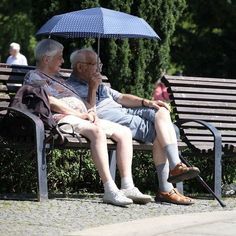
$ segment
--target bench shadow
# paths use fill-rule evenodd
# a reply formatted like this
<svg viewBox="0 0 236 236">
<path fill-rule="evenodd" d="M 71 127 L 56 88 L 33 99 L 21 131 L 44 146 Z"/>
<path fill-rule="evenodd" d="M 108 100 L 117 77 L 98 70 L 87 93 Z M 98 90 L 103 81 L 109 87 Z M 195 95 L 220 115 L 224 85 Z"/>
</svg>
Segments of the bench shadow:
<svg viewBox="0 0 236 236">
<path fill-rule="evenodd" d="M 27 194 L 29 193 L 24 194 L 20 193 L 22 194 L 12 193 L 6 193 L 4 194 L 0 194 L 0 200 L 3 200 L 8 201 L 6 200 L 13 201 L 30 201 L 37 202 L 37 195 L 35 194 Z"/>
<path fill-rule="evenodd" d="M 49 194 L 49 202 L 50 200 L 65 201 L 79 201 L 83 200 L 83 202 L 95 203 L 97 204 L 108 205 L 105 203 L 103 203 L 102 198 L 103 194 L 101 193 L 83 193 L 79 194 Z M 0 202 L 1 200 L 8 201 L 27 201 L 38 202 L 36 194 L 24 194 L 8 193 L 6 194 L 0 194 Z M 116 207 L 126 208 L 129 206 L 117 206 Z"/>
<path fill-rule="evenodd" d="M 66 200 L 67 201 L 86 200 L 90 201 L 90 202 L 94 199 L 94 201 L 98 201 L 94 198 L 98 199 L 98 198 L 102 199 L 103 194 L 97 193 L 80 193 L 76 194 L 49 194 L 48 199 L 51 200 L 53 199 L 62 201 Z M 5 200 L 24 201 L 38 201 L 37 198 L 37 194 L 27 193 L 3 193 L 5 194 L 0 194 L 0 200 Z"/>
</svg>

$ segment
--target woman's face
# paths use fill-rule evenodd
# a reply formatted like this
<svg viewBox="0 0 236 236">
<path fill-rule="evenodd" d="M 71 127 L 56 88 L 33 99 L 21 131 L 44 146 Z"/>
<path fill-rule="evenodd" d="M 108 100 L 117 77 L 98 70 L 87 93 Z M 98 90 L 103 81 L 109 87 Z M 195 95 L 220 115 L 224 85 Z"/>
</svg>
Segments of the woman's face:
<svg viewBox="0 0 236 236">
<path fill-rule="evenodd" d="M 48 56 L 47 61 L 48 68 L 51 73 L 54 74 L 59 72 L 61 68 L 61 66 L 64 62 L 63 56 L 63 52 L 62 50 L 58 52 L 57 51 L 56 55 L 52 56 Z"/>
</svg>

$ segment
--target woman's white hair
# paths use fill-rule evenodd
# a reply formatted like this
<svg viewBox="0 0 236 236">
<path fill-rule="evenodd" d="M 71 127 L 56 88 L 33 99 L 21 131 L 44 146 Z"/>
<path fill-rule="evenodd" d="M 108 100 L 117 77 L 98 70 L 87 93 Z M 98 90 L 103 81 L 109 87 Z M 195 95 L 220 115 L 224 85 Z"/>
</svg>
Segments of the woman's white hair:
<svg viewBox="0 0 236 236">
<path fill-rule="evenodd" d="M 60 43 L 52 39 L 42 39 L 37 45 L 35 49 L 35 55 L 36 63 L 40 63 L 42 60 L 44 56 L 48 56 L 52 57 L 56 55 L 56 54 L 64 49 L 63 45 Z"/>
</svg>

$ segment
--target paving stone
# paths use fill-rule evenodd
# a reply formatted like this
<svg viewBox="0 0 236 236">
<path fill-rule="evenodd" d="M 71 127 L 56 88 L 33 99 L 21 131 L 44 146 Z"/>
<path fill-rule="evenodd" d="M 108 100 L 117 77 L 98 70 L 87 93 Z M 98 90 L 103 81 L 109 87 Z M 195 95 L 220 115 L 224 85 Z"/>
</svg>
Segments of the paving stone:
<svg viewBox="0 0 236 236">
<path fill-rule="evenodd" d="M 156 217 L 163 215 L 169 215 L 190 213 L 199 212 L 207 212 L 236 209 L 236 201 L 235 197 L 225 198 L 224 200 L 227 205 L 224 209 L 221 207 L 216 200 L 197 199 L 195 204 L 191 206 L 179 206 L 171 204 L 158 204 L 154 202 L 149 203 L 146 205 L 133 204 L 126 207 L 119 207 L 102 203 L 101 195 L 94 194 L 93 197 L 89 196 L 84 198 L 55 198 L 43 203 L 32 201 L 0 200 L 0 236 L 22 236 L 20 235 L 29 236 L 45 236 L 49 235 L 58 236 L 63 235 L 70 232 L 103 225 L 145 218 Z"/>
</svg>

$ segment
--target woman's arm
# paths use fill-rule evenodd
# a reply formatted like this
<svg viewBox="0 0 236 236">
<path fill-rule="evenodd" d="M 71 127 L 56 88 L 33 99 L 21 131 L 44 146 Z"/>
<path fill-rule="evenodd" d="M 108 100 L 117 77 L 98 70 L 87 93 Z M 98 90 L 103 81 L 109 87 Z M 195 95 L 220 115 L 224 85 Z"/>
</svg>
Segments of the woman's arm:
<svg viewBox="0 0 236 236">
<path fill-rule="evenodd" d="M 70 108 L 67 104 L 52 96 L 48 96 L 51 110 L 58 113 L 68 115 L 73 115 L 78 117 L 82 119 L 94 121 L 94 118 L 92 114 L 86 113 L 81 113 L 80 110 L 76 109 L 74 109 Z"/>
</svg>

